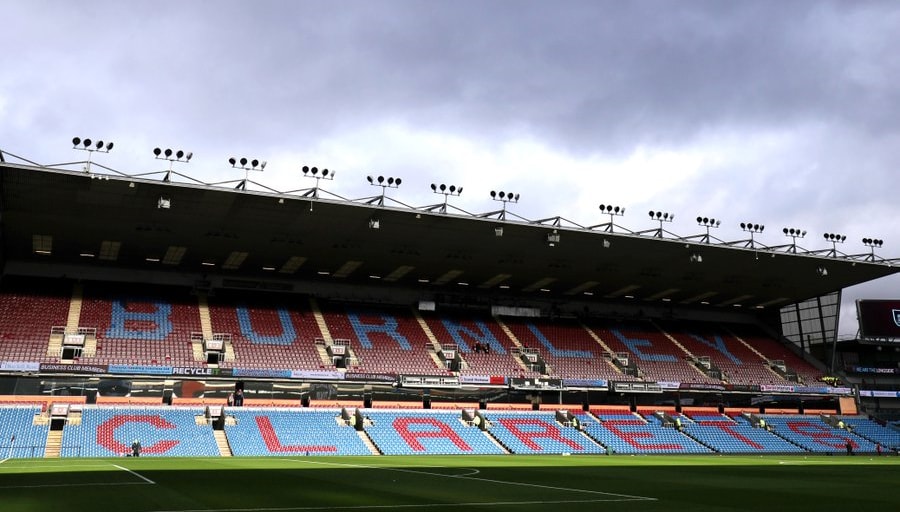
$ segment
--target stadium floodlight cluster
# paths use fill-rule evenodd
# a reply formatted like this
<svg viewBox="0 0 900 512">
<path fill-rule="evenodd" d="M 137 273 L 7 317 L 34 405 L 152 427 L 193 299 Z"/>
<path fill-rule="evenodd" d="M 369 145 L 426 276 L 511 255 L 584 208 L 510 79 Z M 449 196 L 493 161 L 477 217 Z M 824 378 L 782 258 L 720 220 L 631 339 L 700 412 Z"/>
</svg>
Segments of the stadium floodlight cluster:
<svg viewBox="0 0 900 512">
<path fill-rule="evenodd" d="M 249 176 L 249 172 L 250 170 L 263 172 L 268 162 L 255 159 L 249 160 L 245 157 L 240 158 L 239 160 L 234 157 L 230 157 L 228 160 L 229 164 L 234 168 L 239 168 L 245 170 L 245 175 L 244 179 L 239 181 L 235 188 L 237 190 L 246 190 L 246 186 Z"/>
<path fill-rule="evenodd" d="M 101 140 L 96 141 L 95 143 L 89 138 L 82 139 L 78 137 L 74 137 L 72 140 L 73 145 L 73 149 L 81 150 L 91 152 L 97 151 L 104 152 L 108 152 L 112 150 L 114 146 L 113 142 L 105 143 Z M 78 147 L 80 145 L 83 147 Z"/>
<path fill-rule="evenodd" d="M 227 160 L 232 167 L 246 170 L 243 179 L 211 183 L 178 173 L 171 170 L 147 173 L 127 173 L 101 166 L 110 176 L 129 179 L 128 186 L 134 188 L 138 179 L 155 174 L 164 174 L 163 182 L 169 182 L 171 176 L 178 175 L 193 183 L 211 187 L 230 186 L 237 190 L 246 191 L 249 182 L 263 189 L 262 193 L 276 195 L 277 202 L 282 205 L 289 197 L 297 195 L 318 200 L 321 192 L 325 192 L 335 200 L 384 206 L 387 198 L 397 207 L 416 211 L 448 213 L 447 197 L 460 194 L 463 187 L 451 185 L 431 183 L 433 192 L 445 195 L 445 201 L 439 205 L 411 206 L 386 195 L 386 188 L 398 188 L 402 182 L 400 178 L 379 175 L 366 177 L 371 185 L 383 188 L 379 196 L 353 199 L 320 189 L 319 180 L 332 180 L 335 172 L 322 168 L 304 166 L 304 177 L 317 179 L 316 186 L 310 189 L 278 190 L 248 179 L 249 170 L 263 171 L 267 165 L 265 160 L 232 157 Z M 649 212 L 650 220 L 660 223 L 655 229 L 635 230 L 613 224 L 614 216 L 624 216 L 625 207 L 605 203 L 598 206 L 601 213 L 610 216 L 609 222 L 595 225 L 584 225 L 559 216 L 550 217 L 554 226 L 571 230 L 617 232 L 627 235 L 649 236 L 691 242 L 701 239 L 706 242 L 733 247 L 740 246 L 757 250 L 812 255 L 821 255 L 826 250 L 807 250 L 797 246 L 798 239 L 804 238 L 807 232 L 798 228 L 783 228 L 783 234 L 793 239 L 791 244 L 769 246 L 755 242 L 754 234 L 762 233 L 765 225 L 747 222 L 740 224 L 742 230 L 751 233 L 748 240 L 726 241 L 710 236 L 710 228 L 721 227 L 721 218 L 697 216 L 698 224 L 706 228 L 706 234 L 684 236 L 663 230 L 663 222 L 673 223 L 675 217 L 673 213 L 653 210 Z M 472 213 L 453 206 L 459 215 L 477 218 L 488 218 L 531 225 L 545 224 L 548 219 L 532 220 L 507 211 L 507 203 L 518 203 L 521 194 L 491 189 L 490 195 L 493 200 L 504 203 L 501 209 L 485 213 Z M 834 257 L 892 265 L 900 263 L 900 259 L 885 259 L 874 254 L 874 249 L 882 247 L 883 240 L 864 237 L 863 244 L 872 250 L 864 254 L 838 255 L 833 247 L 829 249 Z M 91 154 L 95 152 L 109 152 L 114 144 L 76 137 L 72 140 L 74 149 L 90 152 L 83 171 L 91 173 Z M 193 154 L 187 151 L 156 148 L 154 152 L 157 158 L 189 163 Z M 77 162 L 43 165 L 1 150 L 0 157 L 5 163 L 12 157 L 39 168 L 62 169 Z M 839 239 L 826 236 L 826 242 L 845 243 L 846 235 L 839 235 Z M 502 226 L 495 226 L 495 233 L 502 232 Z"/>
<path fill-rule="evenodd" d="M 267 161 L 261 161 L 257 159 L 249 160 L 245 157 L 238 159 L 234 157 L 230 157 L 228 160 L 229 164 L 234 168 L 238 168 L 248 170 L 264 170 L 267 164 Z"/>
<path fill-rule="evenodd" d="M 431 188 L 434 193 L 442 194 L 446 196 L 458 196 L 463 192 L 463 187 L 457 187 L 454 185 L 450 185 L 442 184 L 438 185 L 432 182 Z"/>
<path fill-rule="evenodd" d="M 862 243 L 866 246 L 874 248 L 875 247 L 881 247 L 883 244 L 883 240 L 877 239 L 867 238 L 863 238 Z"/>
<path fill-rule="evenodd" d="M 398 177 L 386 177 L 382 175 L 375 177 L 368 175 L 367 180 L 370 185 L 373 186 L 381 187 L 382 191 L 380 196 L 376 196 L 367 200 L 368 204 L 376 204 L 383 207 L 385 203 L 386 188 L 399 188 L 402 182 L 402 179 Z"/>
<path fill-rule="evenodd" d="M 325 168 L 320 169 L 315 166 L 312 167 L 304 165 L 301 170 L 305 178 L 316 179 L 316 185 L 311 189 L 304 192 L 302 196 L 317 198 L 319 197 L 319 184 L 320 180 L 333 180 L 335 177 L 335 172 Z M 310 212 L 313 209 L 311 201 L 310 203 Z"/>
<path fill-rule="evenodd" d="M 80 137 L 75 137 L 72 139 L 73 149 L 89 152 L 88 153 L 88 158 L 85 163 L 83 170 L 86 174 L 91 172 L 92 154 L 95 152 L 100 152 L 107 153 L 113 149 L 115 143 L 109 142 L 105 144 L 103 140 L 98 140 L 94 143 L 90 138 L 81 139 Z"/>
<path fill-rule="evenodd" d="M 432 193 L 444 195 L 444 199 L 443 203 L 426 207 L 424 209 L 428 211 L 439 211 L 442 213 L 447 213 L 448 199 L 451 196 L 460 196 L 463 190 L 463 187 L 454 185 L 449 185 L 441 183 L 440 185 L 433 183 L 431 185 Z"/>
<path fill-rule="evenodd" d="M 370 185 L 376 186 L 380 186 L 384 188 L 398 188 L 402 182 L 401 178 L 388 177 L 386 178 L 380 175 L 376 178 L 370 175 L 366 177 Z"/>
<path fill-rule="evenodd" d="M 742 222 L 740 225 L 741 229 L 745 231 L 750 232 L 752 237 L 752 233 L 762 233 L 766 227 L 764 225 L 756 224 L 748 222 L 746 223 Z"/>
<path fill-rule="evenodd" d="M 698 225 L 704 226 L 708 228 L 717 228 L 721 226 L 721 221 L 713 218 L 705 217 L 701 217 L 699 216 L 696 218 Z M 743 229 L 743 222 L 742 227 Z"/>
<path fill-rule="evenodd" d="M 168 148 L 164 150 L 156 146 L 153 151 L 156 159 L 161 159 L 171 161 L 178 161 L 189 162 L 193 156 L 193 152 L 186 152 L 182 150 L 172 151 L 174 150 Z"/>
<path fill-rule="evenodd" d="M 174 162 L 185 163 L 189 163 L 193 156 L 193 152 L 186 152 L 180 149 L 175 151 L 169 148 L 163 150 L 159 147 L 155 147 L 153 151 L 155 158 L 169 161 L 169 167 L 163 178 L 163 182 L 170 182 L 173 169 Z"/>
<path fill-rule="evenodd" d="M 507 211 L 507 203 L 518 203 L 521 194 L 502 191 L 491 190 L 490 193 L 491 199 L 502 203 L 502 207 L 501 210 L 480 215 L 486 217 L 488 216 L 497 215 L 499 220 L 505 220 Z"/>
</svg>

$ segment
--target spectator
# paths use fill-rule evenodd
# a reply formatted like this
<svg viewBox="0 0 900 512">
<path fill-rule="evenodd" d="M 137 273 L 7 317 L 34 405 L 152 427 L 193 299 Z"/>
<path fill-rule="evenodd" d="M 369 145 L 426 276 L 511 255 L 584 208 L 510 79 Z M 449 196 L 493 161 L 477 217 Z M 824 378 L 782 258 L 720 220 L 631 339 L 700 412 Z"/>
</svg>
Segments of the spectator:
<svg viewBox="0 0 900 512">
<path fill-rule="evenodd" d="M 853 455 L 853 445 L 851 441 L 849 440 L 847 440 L 846 445 L 845 444 L 846 448 L 847 455 Z"/>
<path fill-rule="evenodd" d="M 131 449 L 132 447 L 132 456 L 135 457 L 139 457 L 142 447 L 141 449 L 141 444 L 139 440 L 135 439 L 132 444 Z"/>
</svg>

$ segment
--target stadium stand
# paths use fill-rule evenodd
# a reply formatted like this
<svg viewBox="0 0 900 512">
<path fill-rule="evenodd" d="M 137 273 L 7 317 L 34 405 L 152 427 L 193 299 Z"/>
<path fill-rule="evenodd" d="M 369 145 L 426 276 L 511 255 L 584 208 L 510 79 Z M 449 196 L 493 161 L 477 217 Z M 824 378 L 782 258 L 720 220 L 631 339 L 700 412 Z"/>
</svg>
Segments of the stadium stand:
<svg viewBox="0 0 900 512">
<path fill-rule="evenodd" d="M 41 415 L 42 410 L 40 406 L 0 406 L 0 459 L 15 458 L 26 458 L 43 457 L 45 451 L 47 438 L 50 426 L 48 418 Z"/>
<path fill-rule="evenodd" d="M 749 325 L 730 325 L 729 328 L 735 336 L 758 351 L 769 361 L 783 361 L 788 369 L 796 373 L 801 383 L 808 385 L 814 385 L 821 384 L 823 373 L 797 355 L 785 345 L 762 332 L 758 327 Z"/>
<path fill-rule="evenodd" d="M 585 328 L 576 321 L 563 319 L 555 320 L 524 320 L 513 318 L 503 318 L 504 322 L 523 346 L 537 349 L 543 360 L 550 367 L 549 376 L 566 379 L 616 379 L 620 374 L 602 358 L 603 348 L 597 341 L 593 339 Z"/>
<path fill-rule="evenodd" d="M 440 344 L 452 344 L 457 346 L 465 361 L 459 372 L 462 375 L 486 375 L 536 377 L 540 376 L 539 372 L 526 368 L 524 364 L 516 361 L 513 351 L 519 348 L 503 330 L 492 316 L 469 313 L 448 314 L 443 313 L 439 316 L 432 314 L 423 314 L 424 320 Z M 477 342 L 486 349 L 475 352 Z"/>
<path fill-rule="evenodd" d="M 848 442 L 852 447 L 854 453 L 873 453 L 877 451 L 874 443 L 861 437 L 834 427 L 824 422 L 819 416 L 811 415 L 783 415 L 766 414 L 760 415 L 772 429 L 775 434 L 807 450 L 817 453 L 844 453 Z"/>
<path fill-rule="evenodd" d="M 67 424 L 63 430 L 60 457 L 101 457 L 120 456 L 130 453 L 133 440 L 139 440 L 142 446 L 141 456 L 220 456 L 211 426 L 206 423 L 203 408 L 161 407 L 104 407 L 83 405 L 79 424 Z M 198 424 L 198 417 L 202 419 Z"/>
<path fill-rule="evenodd" d="M 720 453 L 804 453 L 804 449 L 781 438 L 769 432 L 763 428 L 756 428 L 747 422 L 742 420 L 736 421 L 723 415 L 716 415 L 709 413 L 697 413 L 690 417 L 684 416 L 687 420 L 683 424 L 685 433 L 696 440 Z"/>
<path fill-rule="evenodd" d="M 696 322 L 670 322 L 660 323 L 663 329 L 672 336 L 696 358 L 706 356 L 715 368 L 723 372 L 723 380 L 733 384 L 782 384 L 786 381 L 767 367 L 765 359 L 742 341 L 731 335 L 729 331 L 710 323 Z"/>
<path fill-rule="evenodd" d="M 447 374 L 446 368 L 439 367 L 428 351 L 431 342 L 410 311 L 402 308 L 359 306 L 339 304 L 322 304 L 322 312 L 333 339 L 347 339 L 357 362 L 352 369 L 358 371 L 388 373 L 397 373 L 427 375 Z"/>
<path fill-rule="evenodd" d="M 485 415 L 489 423 L 489 432 L 506 448 L 515 454 L 558 454 L 562 453 L 595 454 L 605 453 L 605 449 L 572 426 L 565 426 L 557 422 L 553 412 L 537 411 L 511 411 L 507 412 L 489 411 Z"/>
<path fill-rule="evenodd" d="M 66 325 L 72 286 L 67 281 L 36 279 L 16 279 L 4 278 L 0 294 L 0 361 L 59 362 L 59 354 L 48 355 L 48 346 L 52 327 Z"/>
<path fill-rule="evenodd" d="M 630 320 L 625 321 L 605 320 L 593 320 L 587 324 L 614 352 L 628 354 L 630 359 L 638 367 L 642 380 L 655 381 L 671 381 L 695 383 L 716 383 L 721 382 L 705 375 L 691 364 L 685 351 L 674 343 L 650 321 Z"/>
<path fill-rule="evenodd" d="M 367 419 L 364 428 L 381 453 L 388 455 L 428 455 L 499 454 L 506 453 L 476 426 L 464 424 L 459 411 L 374 410 L 370 410 L 365 412 Z"/>
<path fill-rule="evenodd" d="M 196 366 L 191 347 L 191 333 L 201 331 L 199 312 L 196 297 L 191 296 L 187 288 L 141 285 L 139 293 L 132 287 L 91 282 L 84 285 L 79 327 L 95 328 L 97 340 L 96 355 L 88 360 L 96 363 L 153 365 Z"/>
<path fill-rule="evenodd" d="M 221 367 L 261 368 L 312 369 L 334 368 L 320 356 L 314 341 L 322 336 L 307 299 L 288 296 L 271 297 L 263 295 L 243 292 L 238 295 L 225 292 L 209 298 L 209 312 L 213 333 L 223 333 L 231 336 L 234 352 L 234 361 L 222 361 Z"/>
<path fill-rule="evenodd" d="M 274 409 L 229 407 L 224 409 L 226 416 L 225 433 L 234 455 L 239 456 L 330 455 L 371 455 L 372 453 L 360 437 L 354 427 L 346 424 L 340 419 L 341 409 L 300 409 L 284 408 Z M 233 418 L 233 422 L 227 418 Z"/>
<path fill-rule="evenodd" d="M 636 454 L 667 454 L 710 453 L 712 450 L 679 432 L 674 428 L 662 426 L 654 417 L 653 424 L 642 416 L 621 410 L 598 409 L 590 411 L 599 421 L 584 420 L 584 430 L 589 436 L 610 449 L 613 453 Z"/>
<path fill-rule="evenodd" d="M 851 429 L 853 433 L 871 442 L 880 444 L 886 450 L 891 450 L 900 449 L 900 431 L 896 427 L 892 428 L 884 426 L 869 418 L 860 416 L 847 416 L 845 415 L 838 418 L 846 423 Z"/>
</svg>

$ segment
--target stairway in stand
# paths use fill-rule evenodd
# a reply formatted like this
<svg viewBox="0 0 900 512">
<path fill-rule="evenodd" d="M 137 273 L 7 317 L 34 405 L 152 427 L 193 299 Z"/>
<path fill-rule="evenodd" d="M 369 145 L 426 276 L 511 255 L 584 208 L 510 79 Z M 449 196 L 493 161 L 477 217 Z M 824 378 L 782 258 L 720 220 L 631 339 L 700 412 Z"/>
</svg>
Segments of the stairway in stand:
<svg viewBox="0 0 900 512">
<path fill-rule="evenodd" d="M 62 430 L 50 430 L 47 437 L 44 458 L 59 458 L 61 450 Z"/>
<path fill-rule="evenodd" d="M 234 455 L 231 450 L 224 430 L 214 430 L 213 432 L 221 456 L 226 457 L 230 457 Z"/>
</svg>

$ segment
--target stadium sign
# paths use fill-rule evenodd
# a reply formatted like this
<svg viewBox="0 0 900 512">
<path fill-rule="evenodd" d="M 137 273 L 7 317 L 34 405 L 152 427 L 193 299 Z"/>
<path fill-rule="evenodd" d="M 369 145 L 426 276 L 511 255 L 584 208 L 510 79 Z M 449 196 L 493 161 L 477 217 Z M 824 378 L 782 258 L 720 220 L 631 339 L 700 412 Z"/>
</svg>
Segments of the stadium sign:
<svg viewBox="0 0 900 512">
<path fill-rule="evenodd" d="M 345 376 L 345 380 L 360 380 L 365 381 L 388 382 L 394 382 L 398 379 L 396 375 L 371 373 L 365 372 L 346 372 Z"/>
<path fill-rule="evenodd" d="M 565 387 L 596 388 L 608 388 L 608 381 L 601 379 L 571 379 L 567 378 L 562 380 Z"/>
<path fill-rule="evenodd" d="M 461 375 L 459 378 L 460 383 L 471 384 L 506 385 L 506 377 L 498 375 Z"/>
<path fill-rule="evenodd" d="M 646 393 L 660 393 L 663 391 L 657 383 L 635 382 L 614 382 L 612 385 L 614 391 L 619 392 Z"/>
<path fill-rule="evenodd" d="M 878 368 L 870 367 L 855 366 L 850 367 L 852 371 L 860 373 L 890 374 L 888 375 L 900 374 L 900 368 Z"/>
<path fill-rule="evenodd" d="M 108 372 L 112 374 L 124 374 L 147 375 L 171 375 L 173 368 L 169 366 L 139 365 L 108 365 Z M 95 373 L 107 373 L 107 372 L 92 372 Z"/>
<path fill-rule="evenodd" d="M 900 339 L 900 300 L 858 300 L 857 305 L 860 333 L 860 337 L 864 339 L 878 339 L 891 340 Z"/>
<path fill-rule="evenodd" d="M 231 376 L 231 369 L 213 368 L 187 367 L 174 367 L 172 370 L 172 375 L 204 376 Z"/>
<path fill-rule="evenodd" d="M 64 373 L 87 374 L 102 374 L 111 373 L 107 365 L 70 364 L 57 364 L 41 363 L 38 370 L 43 373 Z"/>
<path fill-rule="evenodd" d="M 256 369 L 234 368 L 232 371 L 232 376 L 237 377 L 276 378 L 291 378 L 292 374 L 291 370 L 261 369 Z"/>
<path fill-rule="evenodd" d="M 38 372 L 40 369 L 40 364 L 36 362 L 5 361 L 0 364 L 0 371 L 17 372 Z"/>
<path fill-rule="evenodd" d="M 344 380 L 344 374 L 338 371 L 316 370 L 292 370 L 290 376 L 291 379 L 305 379 L 328 380 Z"/>
<path fill-rule="evenodd" d="M 453 376 L 436 376 L 414 375 L 402 375 L 400 378 L 400 385 L 404 387 L 439 388 L 459 388 L 460 383 L 458 378 Z"/>
</svg>

